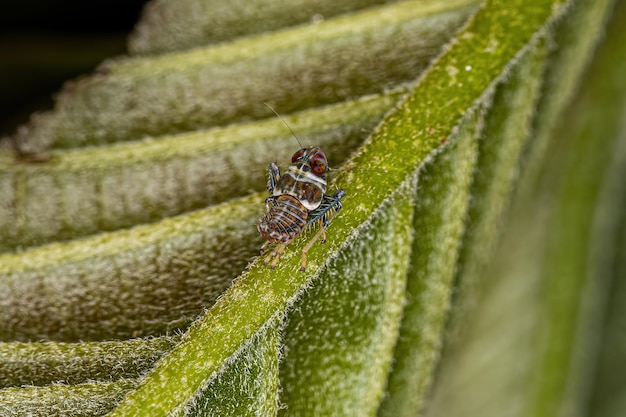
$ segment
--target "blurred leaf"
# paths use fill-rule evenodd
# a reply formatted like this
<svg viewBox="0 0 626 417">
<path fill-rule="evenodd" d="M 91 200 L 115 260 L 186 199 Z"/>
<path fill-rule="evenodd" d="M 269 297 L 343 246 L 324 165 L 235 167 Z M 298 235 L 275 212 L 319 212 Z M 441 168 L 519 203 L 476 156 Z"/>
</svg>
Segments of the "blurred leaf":
<svg viewBox="0 0 626 417">
<path fill-rule="evenodd" d="M 0 251 L 42 244 L 52 241 L 79 237 L 100 231 L 113 230 L 159 219 L 245 195 L 252 190 L 259 191 L 265 189 L 265 178 L 260 175 L 242 175 L 242 166 L 264 166 L 271 158 L 289 159 L 296 141 L 280 121 L 272 119 L 161 137 L 157 139 L 51 152 L 50 163 L 34 165 L 16 162 L 7 155 L 0 159 L 0 191 L 5 198 L 0 203 L 0 232 L 5 237 L 0 243 Z M 368 96 L 319 109 L 305 110 L 284 119 L 304 143 L 315 143 L 325 148 L 332 147 L 336 150 L 330 161 L 335 166 L 344 160 L 362 141 L 407 89 L 402 87 L 377 95 Z"/>
<path fill-rule="evenodd" d="M 103 64 L 96 74 L 68 85 L 59 96 L 54 112 L 34 116 L 29 125 L 19 130 L 16 140 L 23 153 L 35 153 L 58 147 L 65 148 L 140 139 L 148 136 L 178 133 L 219 125 L 272 116 L 272 111 L 262 103 L 270 102 L 284 114 L 310 107 L 334 103 L 358 95 L 378 93 L 395 84 L 412 80 L 440 50 L 442 46 L 475 9 L 476 0 L 458 0 L 446 2 L 413 0 L 342 16 L 319 25 L 293 28 L 260 35 L 209 48 L 202 48 L 150 57 L 120 59 Z"/>
<path fill-rule="evenodd" d="M 525 166 L 534 168 L 523 171 L 522 182 L 513 207 L 513 218 L 506 229 L 493 261 L 482 267 L 480 279 L 473 278 L 474 290 L 459 293 L 455 305 L 473 305 L 452 317 L 456 334 L 443 359 L 427 416 L 484 415 L 501 415 L 505 409 L 512 415 L 553 416 L 600 415 L 589 410 L 592 393 L 600 393 L 593 383 L 606 300 L 615 274 L 612 269 L 620 250 L 621 210 L 626 190 L 623 185 L 624 167 L 623 124 L 620 119 L 625 107 L 626 87 L 622 77 L 624 57 L 623 36 L 614 35 L 624 20 L 624 13 L 614 15 L 608 38 L 594 56 L 588 73 L 573 106 L 566 109 L 554 104 L 567 102 L 559 89 L 573 80 L 572 74 L 581 73 L 591 56 L 592 47 L 601 35 L 598 28 L 611 10 L 609 2 L 579 2 L 570 9 L 571 19 L 561 21 L 555 28 L 555 42 L 566 42 L 552 53 L 544 87 L 545 100 L 541 100 L 535 123 L 537 130 Z M 619 395 L 604 396 L 608 405 L 617 406 Z M 558 69 L 567 68 L 569 77 L 559 78 Z M 468 271 L 462 271 L 461 278 L 466 279 Z M 578 37 L 580 42 L 570 43 Z"/>
<path fill-rule="evenodd" d="M 240 36 L 252 35 L 295 25 L 319 22 L 342 13 L 353 12 L 366 7 L 390 3 L 388 0 L 298 0 L 287 2 L 277 2 L 272 0 L 232 1 L 226 2 L 210 0 L 187 0 L 169 1 L 157 0 L 147 4 L 142 17 L 129 40 L 129 49 L 136 54 L 153 54 L 188 49 L 222 41 L 228 41 Z"/>
</svg>

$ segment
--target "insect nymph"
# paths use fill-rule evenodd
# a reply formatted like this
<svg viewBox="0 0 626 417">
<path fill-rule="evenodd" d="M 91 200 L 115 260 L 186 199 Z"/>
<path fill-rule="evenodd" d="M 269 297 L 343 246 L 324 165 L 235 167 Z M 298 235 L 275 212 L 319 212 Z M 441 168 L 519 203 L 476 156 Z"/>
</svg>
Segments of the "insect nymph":
<svg viewBox="0 0 626 417">
<path fill-rule="evenodd" d="M 270 163 L 268 170 L 269 176 L 267 186 L 270 196 L 265 200 L 267 212 L 258 226 L 258 231 L 266 241 L 262 247 L 261 252 L 274 242 L 280 242 L 276 249 L 265 257 L 265 263 L 274 268 L 287 245 L 307 228 L 315 224 L 320 224 L 320 229 L 302 251 L 301 271 L 306 268 L 306 255 L 308 251 L 318 238 L 322 237 L 322 244 L 325 240 L 325 232 L 329 222 L 342 207 L 341 200 L 345 194 L 343 190 L 339 190 L 331 195 L 326 195 L 328 163 L 325 155 L 319 147 L 309 147 L 298 150 L 292 157 L 292 163 L 286 172 L 281 173 L 276 163 Z"/>
</svg>

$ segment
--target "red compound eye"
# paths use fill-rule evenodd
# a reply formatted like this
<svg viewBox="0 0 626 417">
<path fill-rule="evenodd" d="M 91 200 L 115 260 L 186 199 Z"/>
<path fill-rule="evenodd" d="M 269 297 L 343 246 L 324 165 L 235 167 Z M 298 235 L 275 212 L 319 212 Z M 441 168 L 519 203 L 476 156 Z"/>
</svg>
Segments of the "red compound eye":
<svg viewBox="0 0 626 417">
<path fill-rule="evenodd" d="M 311 168 L 313 172 L 317 175 L 321 175 L 325 173 L 327 168 L 326 165 L 325 161 L 321 158 L 316 158 L 311 161 Z"/>
<path fill-rule="evenodd" d="M 292 163 L 294 163 L 304 155 L 305 149 L 299 149 L 292 157 Z"/>
</svg>

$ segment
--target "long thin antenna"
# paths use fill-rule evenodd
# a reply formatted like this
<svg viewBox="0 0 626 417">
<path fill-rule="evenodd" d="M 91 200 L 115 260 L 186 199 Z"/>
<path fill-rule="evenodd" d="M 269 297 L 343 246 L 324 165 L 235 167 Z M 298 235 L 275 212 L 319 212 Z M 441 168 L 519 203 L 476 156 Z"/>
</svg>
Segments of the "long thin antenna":
<svg viewBox="0 0 626 417">
<path fill-rule="evenodd" d="M 293 136 L 296 140 L 301 149 L 303 147 L 299 139 L 295 133 L 280 114 L 269 104 L 269 103 L 265 102 L 264 103 L 283 123 L 289 130 Z"/>
</svg>

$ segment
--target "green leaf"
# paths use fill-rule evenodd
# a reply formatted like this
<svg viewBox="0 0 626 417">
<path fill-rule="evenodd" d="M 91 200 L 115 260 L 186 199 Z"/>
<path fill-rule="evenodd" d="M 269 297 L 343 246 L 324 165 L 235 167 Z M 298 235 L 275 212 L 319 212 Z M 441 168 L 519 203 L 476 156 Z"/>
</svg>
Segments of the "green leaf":
<svg viewBox="0 0 626 417">
<path fill-rule="evenodd" d="M 227 41 L 237 37 L 261 33 L 299 24 L 314 23 L 345 12 L 353 12 L 366 7 L 389 3 L 383 0 L 299 0 L 281 3 L 270 0 L 249 0 L 245 2 L 233 2 L 186 0 L 180 0 L 175 2 L 157 1 L 149 3 L 129 40 L 129 49 L 136 54 L 153 54 L 188 49 L 222 41 Z"/>
<path fill-rule="evenodd" d="M 394 361 L 387 383 L 387 392 L 378 415 L 416 415 L 425 392 L 424 380 L 432 375 L 432 367 L 440 340 L 441 329 L 449 307 L 449 292 L 460 238 L 464 225 L 472 175 L 477 157 L 478 139 L 483 126 L 483 109 L 479 109 L 466 117 L 455 138 L 432 162 L 423 166 L 420 171 L 414 218 L 412 226 L 416 233 L 411 250 L 410 266 L 407 276 L 407 285 L 401 325 L 395 348 Z"/>
<path fill-rule="evenodd" d="M 464 138 L 467 143 L 477 142 L 477 162 L 466 157 L 459 161 L 452 159 L 439 170 L 419 177 L 422 187 L 433 187 L 439 194 L 425 195 L 426 201 L 418 205 L 415 228 L 420 232 L 413 249 L 414 257 L 409 282 L 402 334 L 398 341 L 394 366 L 389 377 L 388 393 L 379 411 L 380 416 L 414 416 L 419 412 L 431 383 L 438 356 L 443 344 L 443 329 L 448 315 L 454 275 L 459 270 L 476 270 L 479 263 L 483 262 L 492 249 L 498 228 L 515 177 L 521 150 L 529 135 L 530 121 L 538 93 L 542 72 L 542 63 L 545 57 L 545 47 L 539 45 L 535 50 L 529 51 L 521 58 L 506 81 L 496 87 L 495 96 L 485 117 L 485 128 L 474 133 L 481 138 Z M 476 280 L 465 272 L 463 285 Z M 459 314 L 461 306 L 455 305 L 455 314 Z M 467 237 L 461 246 L 463 231 Z"/>
<path fill-rule="evenodd" d="M 286 404 L 280 415 L 373 415 L 384 391 L 384 382 L 392 357 L 394 343 L 397 338 L 405 292 L 411 242 L 413 238 L 412 221 L 415 185 L 410 180 L 398 190 L 397 194 L 379 208 L 371 219 L 358 228 L 359 239 L 349 242 L 329 263 L 305 292 L 290 306 L 287 326 L 285 330 L 285 355 L 281 362 L 282 401 Z"/>
<path fill-rule="evenodd" d="M 546 112 L 536 113 L 533 147 L 524 166 L 541 169 L 524 171 L 513 209 L 513 219 L 509 224 L 491 262 L 481 268 L 482 277 L 473 280 L 474 287 L 470 292 L 463 287 L 457 301 L 475 306 L 454 316 L 453 327 L 457 333 L 442 360 L 438 381 L 426 416 L 501 415 L 504 407 L 515 415 L 549 416 L 558 415 L 584 415 L 591 394 L 600 388 L 593 388 L 594 370 L 605 301 L 613 273 L 610 254 L 617 254 L 619 242 L 620 218 L 613 210 L 619 211 L 624 192 L 621 179 L 623 174 L 623 147 L 619 141 L 626 86 L 621 80 L 624 52 L 619 36 L 610 36 L 593 59 L 586 83 L 572 106 L 565 113 L 563 106 L 567 101 L 563 96 L 573 94 L 557 90 L 582 73 L 601 34 L 597 28 L 609 16 L 610 2 L 580 2 L 573 5 L 564 19 L 555 26 L 555 42 L 566 42 L 552 54 L 543 90 L 545 95 L 538 108 Z M 561 80 L 557 74 L 564 68 L 574 73 Z M 623 19 L 623 10 L 621 20 L 615 19 L 611 25 L 616 31 Z M 614 404 L 612 397 L 606 396 L 605 400 Z M 577 37 L 584 43 L 573 42 Z M 602 193 L 607 186 L 611 191 Z"/>
<path fill-rule="evenodd" d="M 413 0 L 336 18 L 321 25 L 295 28 L 243 39 L 232 43 L 159 56 L 118 60 L 103 65 L 95 75 L 70 84 L 59 97 L 54 112 L 39 115 L 32 120 L 29 127 L 20 130 L 17 140 L 22 153 L 37 153 L 56 147 L 64 148 L 139 139 L 148 136 L 177 133 L 239 121 L 269 117 L 273 112 L 262 103 L 269 102 L 284 114 L 310 107 L 333 103 L 358 95 L 381 92 L 388 86 L 413 80 L 475 8 L 476 0 L 458 0 L 445 2 Z M 323 79 L 324 89 L 318 86 Z"/>
<path fill-rule="evenodd" d="M 8 156 L 0 157 L 0 191 L 5 198 L 0 203 L 0 232 L 4 237 L 0 243 L 0 251 L 83 236 L 100 231 L 113 230 L 160 219 L 244 195 L 252 190 L 259 191 L 265 188 L 265 178 L 256 172 L 242 173 L 244 166 L 263 166 L 273 158 L 288 160 L 296 141 L 280 121 L 273 119 L 157 138 L 150 140 L 71 150 L 59 150 L 51 153 L 52 160 L 47 164 L 33 165 L 17 163 Z M 303 143 L 315 143 L 326 148 L 333 146 L 336 151 L 330 162 L 335 166 L 342 162 L 360 143 L 406 90 L 401 87 L 381 94 L 363 97 L 323 108 L 306 110 L 285 118 L 285 122 L 296 132 Z"/>
<path fill-rule="evenodd" d="M 121 379 L 137 378 L 150 369 L 153 364 L 179 341 L 180 337 L 170 336 L 157 337 L 159 338 L 133 339 L 123 341 L 70 343 L 0 343 L 0 388 L 25 385 L 42 386 L 54 383 L 77 384 L 96 381 L 105 382 Z"/>
<path fill-rule="evenodd" d="M 603 339 L 598 330 L 610 278 L 604 253 L 617 263 L 621 222 L 619 188 L 623 167 L 615 122 L 623 112 L 574 112 L 577 123 L 554 129 L 578 86 L 608 14 L 610 3 L 579 0 L 487 1 L 423 74 L 426 62 L 475 9 L 473 1 L 409 1 L 358 10 L 315 26 L 286 28 L 211 47 L 116 61 L 64 92 L 55 111 L 37 118 L 21 137 L 21 153 L 48 151 L 52 159 L 37 166 L 0 161 L 0 229 L 6 250 L 58 239 L 83 238 L 0 255 L 0 336 L 1 409 L 5 414 L 145 416 L 338 415 L 501 415 L 502 410 L 535 415 L 576 414 L 585 409 L 584 398 L 604 399 L 589 387 L 597 349 L 586 341 Z M 242 122 L 271 115 L 263 100 L 273 103 L 285 117 L 304 145 L 320 142 L 335 168 L 366 135 L 368 139 L 331 178 L 329 190 L 344 189 L 343 207 L 327 228 L 327 243 L 310 247 L 306 272 L 300 271 L 301 253 L 315 229 L 290 244 L 273 270 L 253 258 L 261 243 L 255 228 L 263 208 L 263 194 L 241 197 L 264 187 L 263 166 L 275 158 L 284 163 L 296 147 L 279 120 Z M 613 101 L 600 101 L 590 92 L 585 109 L 597 103 L 623 110 L 623 89 L 607 88 Z M 607 365 L 617 361 L 606 355 L 600 380 L 605 386 L 616 378 Z M 596 149 L 585 134 L 594 123 L 604 126 Z M 618 85 L 623 65 L 612 65 L 611 85 Z M 363 99 L 359 95 L 391 88 L 392 92 Z M 585 264 L 605 278 L 590 281 Z M 609 214 L 596 223 L 595 206 Z M 611 67 L 607 60 L 598 59 L 599 72 Z M 606 329 L 618 326 L 615 314 Z M 211 73 L 209 83 L 197 74 Z M 599 191 L 605 177 L 608 191 Z"/>
<path fill-rule="evenodd" d="M 244 345 L 231 359 L 220 372 L 204 382 L 203 386 L 194 393 L 192 398 L 183 400 L 184 408 L 179 406 L 172 415 L 245 416 L 255 416 L 276 415 L 279 405 L 279 361 L 281 352 L 280 333 L 281 319 L 277 317 L 269 322 L 255 337 Z M 190 358 L 172 355 L 169 359 L 174 360 L 180 359 L 182 362 L 170 364 L 170 368 L 183 372 L 183 377 L 195 377 L 205 373 L 199 368 L 196 373 L 186 370 Z M 169 401 L 171 393 L 164 390 L 155 396 L 153 405 L 146 404 L 142 409 L 157 414 L 165 402 Z M 187 351 L 192 355 L 196 354 L 203 355 L 206 360 L 211 360 L 211 352 L 205 351 Z M 177 394 L 187 394 L 183 388 Z"/>
<path fill-rule="evenodd" d="M 202 307 L 211 305 L 258 250 L 259 244 L 255 227 L 262 210 L 262 197 L 258 194 L 234 203 L 227 203 L 157 223 L 69 242 L 44 246 L 18 254 L 0 255 L 0 287 L 3 294 L 0 325 L 3 340 L 35 340 L 46 339 L 66 341 L 114 339 L 159 334 L 188 326 L 201 311 Z"/>
<path fill-rule="evenodd" d="M 119 380 L 111 383 L 89 383 L 71 386 L 58 384 L 41 387 L 8 388 L 0 391 L 0 413 L 7 417 L 19 417 L 27 415 L 32 415 L 56 417 L 84 415 L 93 416 L 103 415 L 130 390 L 137 384 L 135 380 Z"/>
<path fill-rule="evenodd" d="M 299 258 L 296 250 L 292 250 L 284 256 L 276 270 L 272 271 L 255 263 L 229 288 L 214 306 L 188 333 L 189 341 L 174 349 L 165 361 L 161 362 L 136 390 L 113 411 L 112 415 L 136 415 L 149 412 L 153 415 L 164 415 L 184 405 L 189 395 L 198 390 L 202 380 L 218 372 L 224 362 L 257 333 L 269 319 L 296 306 L 304 289 L 324 281 L 321 277 L 336 258 L 343 261 L 348 253 L 350 262 L 372 262 L 372 256 L 357 256 L 361 252 L 352 249 L 357 235 L 373 235 L 366 232 L 378 217 L 388 215 L 387 208 L 397 200 L 402 201 L 403 190 L 412 174 L 441 143 L 440 138 L 452 135 L 461 113 L 473 107 L 474 102 L 484 96 L 493 81 L 542 26 L 546 24 L 552 12 L 550 8 L 538 8 L 524 17 L 495 6 L 481 10 L 465 31 L 469 33 L 498 31 L 503 14 L 527 37 L 507 38 L 493 50 L 478 47 L 486 40 L 481 36 L 461 36 L 431 69 L 395 113 L 390 114 L 349 166 L 354 169 L 371 168 L 387 173 L 383 178 L 349 172 L 339 176 L 335 183 L 346 191 L 345 208 L 331 226 L 333 238 L 329 240 L 324 258 L 320 259 L 320 251 L 314 248 L 309 255 L 309 266 L 305 274 L 298 274 Z M 173 364 L 179 362 L 186 357 L 186 366 L 204 371 L 193 378 L 180 375 Z M 296 400 L 293 406 L 302 413 L 315 413 L 316 407 L 326 410 L 322 402 L 300 403 Z M 450 103 L 445 91 L 456 90 L 458 83 L 464 83 L 463 93 Z M 458 62 L 461 53 L 465 56 L 464 64 L 471 69 L 457 72 L 451 70 L 452 64 Z M 331 372 L 335 363 L 317 363 L 318 373 Z M 374 337 L 371 328 L 363 327 L 360 340 Z M 339 265 L 335 276 L 349 276 L 350 268 L 344 269 Z M 151 400 L 164 391 L 169 394 L 157 405 Z M 387 264 L 387 275 L 393 276 L 399 272 L 389 273 L 398 260 Z M 204 345 L 203 354 L 193 354 L 201 340 Z M 361 355 L 368 350 L 369 344 L 360 342 Z M 398 256 L 401 260 L 401 254 L 383 250 L 384 256 Z M 476 75 L 471 73 L 472 68 L 485 69 Z M 377 276 L 376 272 L 369 274 L 361 272 L 358 276 Z M 294 249 L 302 248 L 303 242 L 298 242 Z M 475 52 L 467 59 L 469 49 Z M 403 218 L 404 222 L 410 223 L 410 218 Z M 214 355 L 207 358 L 207 350 Z M 403 236 L 400 241 L 408 242 Z"/>
</svg>

